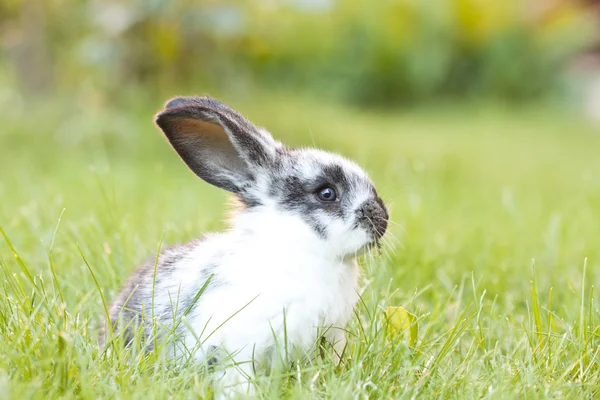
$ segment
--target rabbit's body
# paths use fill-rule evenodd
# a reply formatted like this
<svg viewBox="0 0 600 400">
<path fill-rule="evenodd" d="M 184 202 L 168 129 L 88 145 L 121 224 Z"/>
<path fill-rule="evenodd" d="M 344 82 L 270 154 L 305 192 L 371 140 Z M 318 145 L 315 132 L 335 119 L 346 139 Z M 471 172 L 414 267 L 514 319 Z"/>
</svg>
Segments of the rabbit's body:
<svg viewBox="0 0 600 400">
<path fill-rule="evenodd" d="M 156 262 L 150 262 L 136 271 L 111 308 L 111 320 L 116 330 L 127 331 L 129 341 L 141 322 L 147 347 L 167 336 L 173 337 L 172 356 L 192 356 L 203 363 L 231 359 L 238 365 L 226 370 L 224 382 L 233 384 L 246 381 L 252 375 L 257 361 L 265 361 L 271 366 L 289 354 L 302 356 L 312 349 L 322 334 L 334 345 L 336 359 L 341 355 L 345 342 L 344 327 L 351 317 L 358 297 L 357 289 L 359 272 L 355 259 L 357 252 L 377 244 L 387 227 L 387 211 L 367 175 L 355 164 L 339 156 L 312 149 L 288 149 L 225 105 L 208 98 L 180 98 L 170 102 L 156 120 L 176 151 L 194 172 L 206 181 L 236 194 L 245 207 L 231 220 L 231 228 L 224 233 L 208 235 L 201 240 L 163 251 Z"/>
<path fill-rule="evenodd" d="M 217 347 L 239 352 L 248 344 L 249 358 L 261 359 L 265 351 L 274 351 L 277 343 L 284 344 L 284 318 L 288 345 L 307 351 L 317 342 L 317 328 L 323 328 L 330 335 L 335 335 L 336 328 L 343 328 L 350 318 L 357 299 L 358 268 L 353 259 L 335 259 L 325 252 L 315 254 L 310 246 L 312 233 L 292 218 L 288 220 L 277 218 L 260 223 L 256 218 L 265 218 L 265 214 L 255 215 L 246 214 L 235 222 L 237 228 L 225 233 L 208 235 L 202 240 L 183 246 L 166 249 L 156 264 L 151 260 L 137 272 L 135 280 L 121 298 L 112 305 L 111 320 L 118 321 L 120 313 L 144 314 L 146 337 L 152 337 L 152 315 L 167 332 L 180 321 L 186 311 L 187 324 L 179 324 L 176 334 L 189 350 L 197 344 L 196 334 L 204 342 L 196 355 L 201 360 L 205 352 Z M 207 284 L 199 298 L 194 303 L 195 295 Z M 286 228 L 286 235 L 276 234 Z"/>
</svg>

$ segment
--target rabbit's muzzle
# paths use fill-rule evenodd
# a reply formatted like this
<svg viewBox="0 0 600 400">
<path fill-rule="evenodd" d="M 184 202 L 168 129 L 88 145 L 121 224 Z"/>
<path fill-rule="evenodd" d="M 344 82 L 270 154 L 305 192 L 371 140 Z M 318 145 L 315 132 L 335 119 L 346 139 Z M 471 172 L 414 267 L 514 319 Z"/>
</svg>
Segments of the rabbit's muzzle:
<svg viewBox="0 0 600 400">
<path fill-rule="evenodd" d="M 388 211 L 380 197 L 375 197 L 375 198 L 368 200 L 359 207 L 356 212 L 357 221 L 361 227 L 371 234 L 376 241 L 382 237 L 385 233 L 387 228 L 389 216 Z"/>
</svg>

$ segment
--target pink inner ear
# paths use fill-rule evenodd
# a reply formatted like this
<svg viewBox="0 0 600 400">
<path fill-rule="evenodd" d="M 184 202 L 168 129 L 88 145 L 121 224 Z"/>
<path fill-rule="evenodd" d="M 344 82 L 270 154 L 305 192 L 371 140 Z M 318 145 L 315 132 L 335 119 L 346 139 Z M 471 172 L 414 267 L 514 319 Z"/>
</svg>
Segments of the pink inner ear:
<svg viewBox="0 0 600 400">
<path fill-rule="evenodd" d="M 202 145 L 210 147 L 216 150 L 220 149 L 234 151 L 232 146 L 224 130 L 220 125 L 213 123 L 195 119 L 180 119 L 175 122 L 176 141 L 185 142 L 191 142 L 190 144 Z"/>
<path fill-rule="evenodd" d="M 185 148 L 186 153 L 193 157 L 200 163 L 219 167 L 230 170 L 235 170 L 240 168 L 241 158 L 231 143 L 223 127 L 218 124 L 195 119 L 187 118 L 174 121 L 174 130 L 173 140 L 177 142 L 180 147 Z"/>
</svg>

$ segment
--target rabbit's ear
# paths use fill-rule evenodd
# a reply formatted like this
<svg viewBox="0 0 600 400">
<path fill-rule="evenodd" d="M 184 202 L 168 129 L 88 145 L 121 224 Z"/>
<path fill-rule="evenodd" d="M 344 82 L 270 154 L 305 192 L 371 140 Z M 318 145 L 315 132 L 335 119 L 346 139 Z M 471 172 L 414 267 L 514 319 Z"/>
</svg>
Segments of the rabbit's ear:
<svg viewBox="0 0 600 400">
<path fill-rule="evenodd" d="M 156 123 L 164 133 L 172 146 L 191 170 L 208 183 L 238 194 L 253 181 L 261 170 L 269 169 L 275 160 L 276 150 L 279 145 L 269 134 L 255 126 L 238 113 L 217 100 L 207 97 L 180 97 L 169 101 L 162 112 L 157 115 Z"/>
</svg>

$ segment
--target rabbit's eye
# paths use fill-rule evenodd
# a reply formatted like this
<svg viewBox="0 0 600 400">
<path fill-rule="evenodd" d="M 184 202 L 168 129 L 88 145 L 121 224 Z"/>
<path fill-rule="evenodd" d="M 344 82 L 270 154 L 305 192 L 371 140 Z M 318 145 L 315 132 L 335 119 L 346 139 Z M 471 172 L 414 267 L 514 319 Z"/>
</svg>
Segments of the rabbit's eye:
<svg viewBox="0 0 600 400">
<path fill-rule="evenodd" d="M 320 188 L 317 193 L 317 197 L 318 197 L 320 201 L 327 202 L 332 202 L 336 200 L 337 199 L 337 195 L 335 189 L 329 186 L 325 186 L 325 187 Z"/>
</svg>

